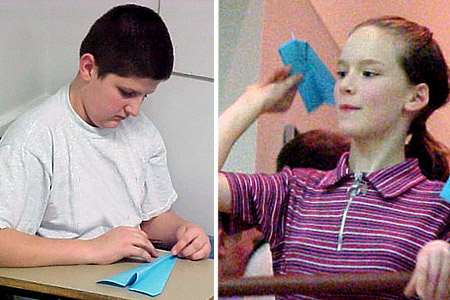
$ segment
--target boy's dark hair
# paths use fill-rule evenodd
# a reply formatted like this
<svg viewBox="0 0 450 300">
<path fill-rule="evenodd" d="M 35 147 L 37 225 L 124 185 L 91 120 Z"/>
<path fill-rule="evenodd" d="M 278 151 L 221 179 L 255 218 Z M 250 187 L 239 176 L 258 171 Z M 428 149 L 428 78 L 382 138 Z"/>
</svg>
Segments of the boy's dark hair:
<svg viewBox="0 0 450 300">
<path fill-rule="evenodd" d="M 169 78 L 172 72 L 174 56 L 172 42 L 167 28 L 158 14 L 149 8 L 132 4 L 113 7 L 95 22 L 82 42 L 80 49 L 80 57 L 84 54 L 89 53 L 93 55 L 98 69 L 98 77 L 102 78 L 110 73 L 123 77 L 151 78 L 155 80 L 164 80 Z"/>
</svg>

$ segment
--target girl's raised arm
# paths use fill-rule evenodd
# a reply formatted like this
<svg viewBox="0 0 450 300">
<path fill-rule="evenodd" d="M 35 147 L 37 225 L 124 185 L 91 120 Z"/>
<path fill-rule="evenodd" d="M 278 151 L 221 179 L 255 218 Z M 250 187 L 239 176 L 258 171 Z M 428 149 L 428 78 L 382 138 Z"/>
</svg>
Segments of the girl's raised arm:
<svg viewBox="0 0 450 300">
<path fill-rule="evenodd" d="M 226 160 L 233 145 L 236 141 L 261 114 L 269 112 L 282 112 L 287 110 L 291 105 L 295 95 L 296 90 L 296 86 L 301 80 L 303 76 L 297 75 L 289 76 L 290 67 L 285 67 L 275 71 L 269 78 L 261 83 L 250 86 L 245 91 L 234 104 L 229 107 L 219 118 L 219 142 L 218 165 L 220 171 Z M 229 212 L 231 199 L 228 185 L 223 174 L 219 174 L 219 210 Z"/>
</svg>

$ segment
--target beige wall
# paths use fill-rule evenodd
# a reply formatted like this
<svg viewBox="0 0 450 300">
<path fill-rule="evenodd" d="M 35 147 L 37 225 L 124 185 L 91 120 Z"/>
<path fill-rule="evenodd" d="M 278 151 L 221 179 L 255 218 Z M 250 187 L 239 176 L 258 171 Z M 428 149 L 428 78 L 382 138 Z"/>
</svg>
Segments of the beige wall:
<svg viewBox="0 0 450 300">
<path fill-rule="evenodd" d="M 425 25 L 433 31 L 435 38 L 440 44 L 447 58 L 450 58 L 450 42 L 448 32 L 450 9 L 450 1 L 429 0 L 431 1 L 411 0 L 349 0 L 345 1 L 315 0 L 264 0 L 261 51 L 261 76 L 267 75 L 277 66 L 281 65 L 277 52 L 278 47 L 283 43 L 291 38 L 291 32 L 299 39 L 304 39 L 308 41 L 331 71 L 334 73 L 336 61 L 347 34 L 352 27 L 365 19 L 382 15 L 399 15 Z M 301 132 L 316 128 L 335 129 L 336 120 L 333 107 L 322 107 L 308 116 L 302 103 L 297 95 L 294 105 L 287 113 L 267 115 L 259 119 L 257 126 L 257 143 L 256 170 L 263 172 L 273 172 L 275 168 L 275 162 L 276 156 L 282 145 L 282 134 L 284 125 L 289 124 L 297 125 Z M 433 114 L 428 124 L 428 128 L 437 139 L 450 147 L 450 105 Z"/>
</svg>

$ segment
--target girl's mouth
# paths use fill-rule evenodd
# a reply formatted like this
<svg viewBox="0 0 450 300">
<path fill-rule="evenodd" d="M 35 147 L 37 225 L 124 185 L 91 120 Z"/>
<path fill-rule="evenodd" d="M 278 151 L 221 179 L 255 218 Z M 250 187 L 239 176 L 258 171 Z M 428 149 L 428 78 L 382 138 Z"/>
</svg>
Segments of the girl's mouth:
<svg viewBox="0 0 450 300">
<path fill-rule="evenodd" d="M 359 107 L 347 104 L 341 104 L 343 105 L 339 105 L 339 110 L 344 111 L 353 111 L 361 109 Z"/>
</svg>

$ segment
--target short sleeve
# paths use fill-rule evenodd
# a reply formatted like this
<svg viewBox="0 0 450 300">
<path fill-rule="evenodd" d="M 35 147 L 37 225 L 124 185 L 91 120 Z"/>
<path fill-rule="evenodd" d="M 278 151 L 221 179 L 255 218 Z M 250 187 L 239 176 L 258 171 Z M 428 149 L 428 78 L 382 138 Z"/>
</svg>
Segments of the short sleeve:
<svg viewBox="0 0 450 300">
<path fill-rule="evenodd" d="M 167 164 L 167 158 L 165 145 L 162 140 L 156 150 L 147 161 L 146 169 L 145 186 L 146 195 L 142 207 L 144 222 L 169 210 L 174 201 L 177 199 L 177 194 L 174 189 L 170 176 Z"/>
<path fill-rule="evenodd" d="M 232 216 L 237 219 L 245 223 L 256 226 L 263 232 L 268 241 L 275 241 L 276 237 L 282 235 L 284 230 L 284 223 L 286 216 L 289 197 L 291 170 L 286 168 L 283 172 L 271 175 L 263 174 L 249 174 L 231 173 L 223 172 L 229 184 L 231 193 L 232 203 Z"/>
<path fill-rule="evenodd" d="M 50 177 L 41 160 L 25 149 L 17 146 L 5 144 L 0 146 L 0 228 L 10 228 L 30 234 L 35 234 L 40 226 L 49 196 L 51 185 Z"/>
</svg>

